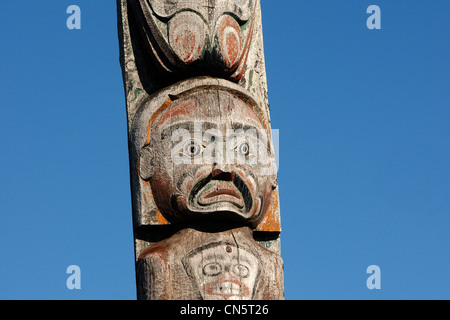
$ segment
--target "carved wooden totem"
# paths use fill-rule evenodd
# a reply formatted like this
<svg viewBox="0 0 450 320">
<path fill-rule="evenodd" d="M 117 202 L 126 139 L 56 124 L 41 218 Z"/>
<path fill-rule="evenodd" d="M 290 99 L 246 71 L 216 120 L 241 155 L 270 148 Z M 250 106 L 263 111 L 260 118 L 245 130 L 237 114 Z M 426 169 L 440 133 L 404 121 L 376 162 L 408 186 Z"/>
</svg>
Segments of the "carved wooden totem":
<svg viewBox="0 0 450 320">
<path fill-rule="evenodd" d="M 217 299 L 221 300 L 242 299 L 284 299 L 283 265 L 280 255 L 280 216 L 275 155 L 270 124 L 263 47 L 260 4 L 258 0 L 117 0 L 121 60 L 126 98 L 134 234 L 135 240 L 137 290 L 138 299 Z"/>
</svg>

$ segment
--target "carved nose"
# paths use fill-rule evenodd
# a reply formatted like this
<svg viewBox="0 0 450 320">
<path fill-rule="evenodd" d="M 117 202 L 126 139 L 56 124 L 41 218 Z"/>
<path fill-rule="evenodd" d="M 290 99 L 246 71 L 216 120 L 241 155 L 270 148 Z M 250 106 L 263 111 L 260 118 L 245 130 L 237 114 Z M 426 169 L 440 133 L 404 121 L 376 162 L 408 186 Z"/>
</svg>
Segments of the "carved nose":
<svg viewBox="0 0 450 320">
<path fill-rule="evenodd" d="M 234 173 L 230 170 L 225 171 L 221 168 L 214 168 L 212 172 L 212 180 L 231 181 L 233 181 L 234 177 Z"/>
</svg>

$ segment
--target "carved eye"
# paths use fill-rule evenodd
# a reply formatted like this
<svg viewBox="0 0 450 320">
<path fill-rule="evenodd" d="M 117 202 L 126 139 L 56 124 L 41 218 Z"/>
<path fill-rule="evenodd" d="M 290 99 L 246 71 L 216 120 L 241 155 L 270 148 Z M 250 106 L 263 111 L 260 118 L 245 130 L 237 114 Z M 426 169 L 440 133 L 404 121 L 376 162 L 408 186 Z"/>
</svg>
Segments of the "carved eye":
<svg viewBox="0 0 450 320">
<path fill-rule="evenodd" d="M 219 275 L 222 271 L 222 266 L 217 262 L 213 262 L 208 264 L 203 267 L 203 274 L 209 276 L 215 276 Z"/>
<path fill-rule="evenodd" d="M 185 154 L 192 158 L 199 155 L 202 151 L 202 147 L 203 148 L 201 144 L 194 140 L 192 140 L 186 144 L 183 151 L 184 151 Z"/>
<path fill-rule="evenodd" d="M 243 141 L 245 142 L 241 142 L 237 147 L 237 151 L 238 151 L 240 155 L 247 157 L 250 153 L 250 144 L 249 146 L 248 142 Z"/>
<path fill-rule="evenodd" d="M 249 276 L 250 272 L 248 268 L 248 267 L 245 266 L 241 264 L 238 264 L 234 266 L 232 272 L 237 276 L 241 278 L 245 278 Z"/>
<path fill-rule="evenodd" d="M 243 140 L 236 145 L 236 149 L 239 154 L 244 157 L 248 157 L 250 154 L 250 145 L 248 141 L 247 140 Z"/>
<path fill-rule="evenodd" d="M 245 163 L 246 164 L 252 166 L 257 164 L 258 141 L 250 135 L 246 135 L 245 137 L 237 137 L 237 142 L 234 147 L 234 153 L 235 151 L 237 156 L 236 160 L 241 164 Z"/>
</svg>

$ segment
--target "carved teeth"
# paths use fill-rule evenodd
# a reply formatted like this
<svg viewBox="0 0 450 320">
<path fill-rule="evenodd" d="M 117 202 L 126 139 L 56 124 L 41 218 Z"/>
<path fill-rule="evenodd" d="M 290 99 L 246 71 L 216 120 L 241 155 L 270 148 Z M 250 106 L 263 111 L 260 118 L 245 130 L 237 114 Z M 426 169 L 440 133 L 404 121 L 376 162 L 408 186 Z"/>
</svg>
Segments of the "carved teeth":
<svg viewBox="0 0 450 320">
<path fill-rule="evenodd" d="M 241 286 L 240 285 L 233 282 L 227 281 L 225 282 L 221 282 L 217 284 L 213 287 L 211 292 L 212 294 L 223 295 L 238 295 L 242 294 Z"/>
</svg>

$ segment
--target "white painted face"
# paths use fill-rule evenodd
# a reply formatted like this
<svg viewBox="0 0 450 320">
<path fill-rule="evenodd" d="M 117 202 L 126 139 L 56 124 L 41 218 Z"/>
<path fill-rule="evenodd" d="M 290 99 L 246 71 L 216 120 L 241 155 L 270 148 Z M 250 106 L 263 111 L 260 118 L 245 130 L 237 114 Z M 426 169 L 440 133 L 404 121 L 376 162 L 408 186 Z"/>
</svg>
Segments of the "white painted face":
<svg viewBox="0 0 450 320">
<path fill-rule="evenodd" d="M 197 288 L 202 298 L 206 300 L 250 300 L 253 298 L 256 280 L 260 272 L 260 263 L 258 257 L 249 251 L 241 247 L 238 248 L 233 244 L 221 242 L 215 242 L 196 249 L 191 252 L 183 258 L 183 264 L 191 280 Z"/>
</svg>

